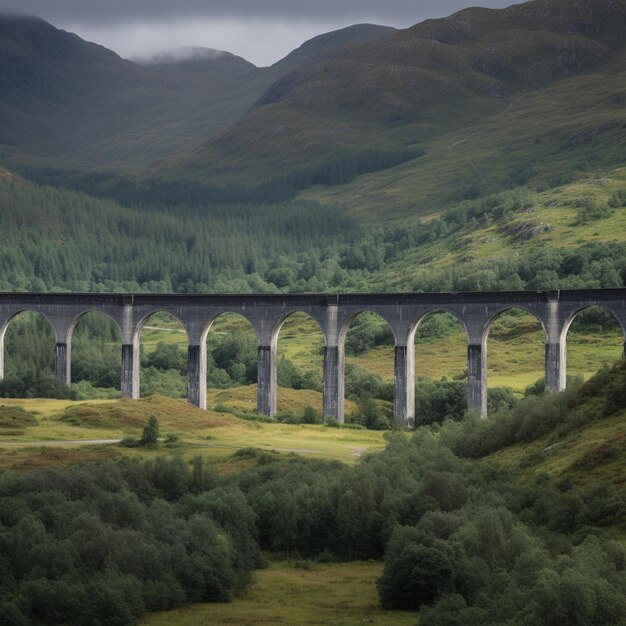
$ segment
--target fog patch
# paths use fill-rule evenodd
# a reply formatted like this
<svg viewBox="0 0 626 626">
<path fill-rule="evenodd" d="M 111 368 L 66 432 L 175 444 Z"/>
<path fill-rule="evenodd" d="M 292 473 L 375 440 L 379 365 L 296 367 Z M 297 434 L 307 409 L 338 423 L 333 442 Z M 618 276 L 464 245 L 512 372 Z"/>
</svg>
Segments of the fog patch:
<svg viewBox="0 0 626 626">
<path fill-rule="evenodd" d="M 174 64 L 192 61 L 211 61 L 220 59 L 228 55 L 226 52 L 219 50 L 197 46 L 185 46 L 179 48 L 153 53 L 148 55 L 138 56 L 131 59 L 133 61 L 144 66 Z"/>
</svg>

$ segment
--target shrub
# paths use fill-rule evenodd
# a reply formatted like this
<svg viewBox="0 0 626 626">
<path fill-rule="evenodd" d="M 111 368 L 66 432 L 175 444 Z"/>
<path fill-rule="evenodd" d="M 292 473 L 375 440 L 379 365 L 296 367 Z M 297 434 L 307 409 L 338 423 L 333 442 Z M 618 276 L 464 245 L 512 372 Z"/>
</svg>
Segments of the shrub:
<svg viewBox="0 0 626 626">
<path fill-rule="evenodd" d="M 141 438 L 139 442 L 140 446 L 153 448 L 158 445 L 159 431 L 158 419 L 154 416 L 150 416 L 146 425 L 144 426 Z"/>
</svg>

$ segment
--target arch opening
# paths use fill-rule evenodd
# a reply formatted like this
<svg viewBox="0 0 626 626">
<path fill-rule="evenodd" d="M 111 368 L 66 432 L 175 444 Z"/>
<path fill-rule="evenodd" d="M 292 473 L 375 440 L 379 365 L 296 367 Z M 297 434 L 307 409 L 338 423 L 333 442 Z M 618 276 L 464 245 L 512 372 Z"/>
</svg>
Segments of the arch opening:
<svg viewBox="0 0 626 626">
<path fill-rule="evenodd" d="M 467 332 L 462 322 L 454 315 L 446 311 L 439 310 L 428 313 L 419 320 L 414 331 L 415 361 L 415 425 L 422 425 L 442 422 L 446 419 L 461 420 L 467 409 Z"/>
<path fill-rule="evenodd" d="M 546 333 L 541 321 L 527 310 L 520 308 L 511 308 L 500 312 L 490 321 L 486 335 L 488 346 L 487 366 L 488 394 L 488 412 L 491 413 L 507 406 L 512 406 L 516 400 L 524 395 L 544 392 L 545 384 Z"/>
<path fill-rule="evenodd" d="M 137 344 L 140 350 L 140 396 L 160 395 L 175 398 L 185 398 L 187 394 L 187 356 L 188 338 L 186 330 L 180 320 L 169 312 L 163 311 L 157 311 L 147 316 L 142 322 L 139 329 Z"/>
<path fill-rule="evenodd" d="M 122 338 L 118 324 L 112 317 L 100 311 L 88 311 L 81 315 L 74 323 L 70 330 L 68 341 L 71 345 L 70 357 L 72 390 L 77 399 L 89 399 L 116 398 L 120 396 L 121 373 L 121 352 Z"/>
<path fill-rule="evenodd" d="M 257 360 L 258 340 L 253 327 L 249 320 L 240 314 L 227 312 L 221 314 L 213 321 L 205 335 L 207 368 L 206 373 L 207 397 L 207 406 L 216 410 L 235 414 L 256 412 L 257 380 Z"/>
<path fill-rule="evenodd" d="M 12 317 L 2 329 L 4 351 L 2 355 L 3 375 L 0 385 L 0 397 L 31 398 L 39 397 L 46 398 L 71 398 L 71 390 L 55 376 L 55 337 L 51 324 L 45 316 L 33 311 L 21 311 Z"/>
<path fill-rule="evenodd" d="M 587 380 L 603 367 L 612 365 L 616 361 L 624 357 L 624 330 L 615 316 L 610 309 L 598 306 L 591 306 L 577 311 L 566 326 L 564 333 L 564 339 L 566 343 L 567 365 L 567 378 L 570 382 L 576 379 Z"/>
<path fill-rule="evenodd" d="M 283 319 L 276 333 L 277 418 L 281 421 L 292 423 L 321 423 L 323 411 L 323 376 L 325 339 L 324 334 L 318 322 L 308 314 L 301 312 L 293 312 Z"/>
<path fill-rule="evenodd" d="M 366 310 L 355 315 L 345 329 L 344 349 L 345 353 L 345 422 L 359 424 L 371 429 L 381 430 L 393 427 L 394 384 L 394 357 L 395 337 L 390 324 L 379 314 Z"/>
</svg>

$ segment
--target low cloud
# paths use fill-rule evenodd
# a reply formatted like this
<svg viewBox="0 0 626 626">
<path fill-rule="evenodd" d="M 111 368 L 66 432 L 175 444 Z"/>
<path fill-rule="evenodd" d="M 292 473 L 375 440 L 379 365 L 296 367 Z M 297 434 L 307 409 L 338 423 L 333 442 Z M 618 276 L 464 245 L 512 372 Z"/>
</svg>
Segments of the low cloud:
<svg viewBox="0 0 626 626">
<path fill-rule="evenodd" d="M 323 22 L 292 20 L 244 20 L 224 19 L 184 19 L 168 22 L 138 22 L 123 24 L 109 24 L 71 23 L 64 25 L 64 29 L 76 33 L 84 39 L 106 46 L 125 58 L 138 59 L 145 62 L 161 55 L 173 55 L 171 51 L 180 48 L 192 50 L 196 47 L 210 48 L 217 51 L 226 51 L 243 57 L 258 66 L 271 65 L 310 38 L 322 33 L 349 25 L 351 22 Z"/>
<path fill-rule="evenodd" d="M 226 55 L 224 51 L 201 47 L 187 46 L 168 50 L 160 51 L 153 54 L 144 54 L 132 58 L 132 60 L 143 65 L 166 64 L 178 63 L 183 61 L 210 60 L 218 59 Z"/>
<path fill-rule="evenodd" d="M 224 50 L 239 55 L 260 66 L 272 64 L 311 37 L 353 24 L 368 22 L 401 28 L 407 27 L 429 18 L 444 16 L 472 5 L 500 8 L 511 4 L 511 0 L 414 0 L 315 0 L 203 0 L 107 0 L 103 2 L 96 0 L 2 0 L 2 12 L 36 15 L 63 29 L 74 32 L 83 38 L 106 46 L 126 58 L 148 58 L 173 48 L 198 46 Z"/>
</svg>

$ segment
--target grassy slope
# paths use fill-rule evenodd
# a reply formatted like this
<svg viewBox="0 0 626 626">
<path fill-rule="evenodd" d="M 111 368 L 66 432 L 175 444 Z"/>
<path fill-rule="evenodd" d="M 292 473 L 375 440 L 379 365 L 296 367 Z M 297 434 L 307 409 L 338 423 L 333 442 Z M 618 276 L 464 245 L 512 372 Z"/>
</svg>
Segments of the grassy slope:
<svg viewBox="0 0 626 626">
<path fill-rule="evenodd" d="M 516 186 L 512 174 L 521 180 L 551 186 L 562 177 L 607 172 L 624 163 L 623 147 L 626 141 L 623 112 L 626 93 L 626 56 L 622 55 L 593 72 L 564 80 L 551 87 L 521 95 L 501 103 L 498 109 L 478 122 L 467 124 L 450 132 L 442 132 L 419 143 L 426 152 L 424 157 L 391 169 L 360 177 L 348 184 L 335 187 L 319 187 L 305 191 L 301 197 L 340 203 L 364 220 L 375 221 L 433 216 L 465 195 L 470 188 L 478 188 L 482 192 Z M 623 170 L 616 177 L 624 178 Z"/>
<path fill-rule="evenodd" d="M 551 434 L 526 444 L 518 444 L 499 451 L 488 458 L 492 461 L 509 467 L 521 469 L 523 479 L 529 479 L 541 473 L 546 473 L 555 479 L 569 477 L 579 484 L 584 485 L 599 483 L 610 483 L 620 490 L 626 489 L 626 477 L 623 470 L 626 465 L 626 412 L 623 411 L 608 418 L 592 422 L 560 439 Z"/>
<path fill-rule="evenodd" d="M 339 50 L 321 63 L 301 69 L 273 85 L 255 108 L 230 129 L 188 157 L 165 165 L 181 175 L 216 180 L 271 178 L 280 172 L 359 150 L 400 148 L 414 144 L 426 150 L 425 158 L 367 177 L 343 188 L 321 190 L 319 197 L 343 200 L 358 213 L 378 220 L 431 212 L 457 199 L 476 184 L 487 188 L 507 186 L 511 173 L 531 167 L 545 179 L 555 174 L 569 173 L 588 161 L 605 164 L 622 162 L 625 59 L 622 46 L 625 11 L 621 2 L 608 2 L 551 0 L 492 11 L 472 8 L 444 19 L 425 22 L 377 42 Z M 581 131 L 616 124 L 600 132 L 605 147 L 600 155 L 589 149 L 594 140 L 579 141 Z"/>
<path fill-rule="evenodd" d="M 228 414 L 200 410 L 183 401 L 154 396 L 136 401 L 123 400 L 78 402 L 35 399 L 3 399 L 0 403 L 0 417 L 5 407 L 19 406 L 35 415 L 36 425 L 0 429 L 0 467 L 24 470 L 51 465 L 64 465 L 95 458 L 114 457 L 125 455 L 149 456 L 154 453 L 138 449 L 126 449 L 111 445 L 33 445 L 32 442 L 47 441 L 53 442 L 101 439 L 117 439 L 128 436 L 139 437 L 143 426 L 152 414 L 159 420 L 161 435 L 176 434 L 180 437 L 179 445 L 170 449 L 162 446 L 159 453 L 181 455 L 186 459 L 200 454 L 226 471 L 230 471 L 243 461 L 231 455 L 239 449 L 253 447 L 284 454 L 296 453 L 315 458 L 339 459 L 349 463 L 355 462 L 365 452 L 379 450 L 385 447 L 383 433 L 363 430 L 339 430 L 316 426 L 293 426 L 245 421 Z M 298 410 L 302 410 L 306 401 L 285 389 L 281 394 Z M 239 402 L 247 403 L 247 397 L 256 397 L 256 387 L 237 389 L 236 397 Z"/>
</svg>

